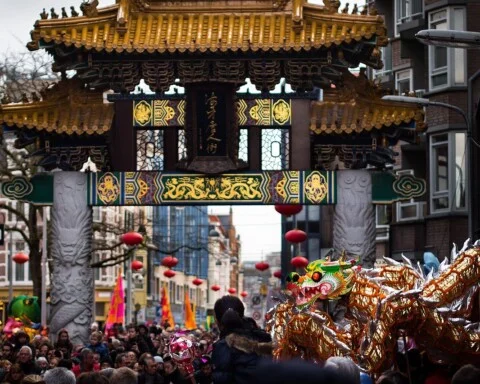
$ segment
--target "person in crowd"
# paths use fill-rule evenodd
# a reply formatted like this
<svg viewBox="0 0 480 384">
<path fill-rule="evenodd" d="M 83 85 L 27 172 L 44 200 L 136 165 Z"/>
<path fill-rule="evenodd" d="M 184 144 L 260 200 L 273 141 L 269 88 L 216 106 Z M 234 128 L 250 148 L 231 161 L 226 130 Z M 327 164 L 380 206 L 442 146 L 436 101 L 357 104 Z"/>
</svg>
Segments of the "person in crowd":
<svg viewBox="0 0 480 384">
<path fill-rule="evenodd" d="M 21 384 L 22 381 L 25 375 L 20 365 L 18 364 L 13 364 L 9 372 L 6 376 L 3 382 L 3 383 L 14 384 Z"/>
<path fill-rule="evenodd" d="M 57 367 L 59 363 L 60 359 L 56 358 L 58 357 L 54 357 L 49 359 L 49 369 L 52 369 Z"/>
<path fill-rule="evenodd" d="M 163 376 L 160 375 L 157 371 L 157 364 L 153 357 L 146 357 L 143 362 L 143 372 L 140 373 L 138 377 L 138 384 L 163 384 L 164 382 Z"/>
<path fill-rule="evenodd" d="M 402 373 L 398 371 L 389 370 L 382 373 L 378 379 L 377 378 L 376 384 L 409 384 L 409 381 L 407 376 Z"/>
<path fill-rule="evenodd" d="M 207 355 L 205 355 L 200 358 L 199 369 L 195 374 L 195 380 L 197 384 L 211 384 L 213 381 L 213 377 L 212 375 L 213 371 L 210 357 Z"/>
<path fill-rule="evenodd" d="M 30 344 L 30 338 L 27 334 L 27 333 L 21 330 L 16 333 L 13 337 L 14 351 L 13 349 L 14 354 L 18 354 L 18 353 L 23 346 L 28 346 L 32 352 L 32 357 L 35 357 L 34 354 L 36 351 L 33 345 Z"/>
<path fill-rule="evenodd" d="M 135 325 L 132 324 L 127 327 L 127 339 L 125 343 L 126 350 L 136 352 L 134 353 L 142 354 L 146 352 L 151 352 L 143 336 L 140 336 Z"/>
<path fill-rule="evenodd" d="M 476 384 L 480 383 L 480 369 L 470 364 L 462 366 L 453 376 L 452 379 L 451 384 Z"/>
<path fill-rule="evenodd" d="M 106 377 L 110 380 L 111 377 L 115 371 L 115 369 L 113 368 L 107 368 L 99 371 L 100 374 Z"/>
<path fill-rule="evenodd" d="M 21 383 L 24 384 L 34 384 L 32 383 L 39 384 L 45 384 L 45 382 L 42 376 L 38 375 L 28 375 L 24 377 Z"/>
<path fill-rule="evenodd" d="M 129 362 L 126 353 L 121 353 L 117 355 L 115 362 L 115 368 L 128 367 Z"/>
<path fill-rule="evenodd" d="M 48 354 L 48 352 L 52 349 L 51 345 L 47 342 L 46 341 L 42 341 L 37 350 L 37 352 L 36 356 L 39 357 L 43 357 L 47 358 Z"/>
<path fill-rule="evenodd" d="M 326 368 L 332 367 L 332 368 L 342 372 L 346 376 L 348 376 L 350 382 L 356 384 L 360 384 L 360 370 L 356 364 L 351 360 L 347 358 L 343 357 L 338 357 L 336 356 L 328 358 L 324 366 Z"/>
<path fill-rule="evenodd" d="M 22 370 L 25 375 L 36 374 L 40 373 L 40 369 L 38 368 L 33 360 L 33 355 L 32 350 L 29 346 L 24 345 L 20 349 L 18 353 L 17 362 L 20 366 Z"/>
<path fill-rule="evenodd" d="M 84 348 L 81 353 L 80 360 L 80 364 L 76 365 L 71 369 L 77 378 L 81 373 L 90 372 L 95 372 L 100 370 L 100 366 L 99 364 L 95 364 L 93 358 L 93 353 L 90 349 L 86 348 Z"/>
<path fill-rule="evenodd" d="M 72 370 L 73 368 L 73 363 L 71 359 L 60 359 L 57 366 L 61 368 L 66 368 L 64 369 Z"/>
<path fill-rule="evenodd" d="M 14 346 L 10 343 L 7 340 L 5 343 L 4 341 L 1 351 L 1 355 L 2 359 L 8 360 L 13 363 L 15 359 L 14 348 Z"/>
<path fill-rule="evenodd" d="M 48 369 L 48 362 L 46 358 L 42 356 L 41 356 L 36 359 L 36 363 L 39 373 L 39 375 L 43 376 Z"/>
<path fill-rule="evenodd" d="M 92 332 L 90 336 L 90 344 L 85 347 L 93 351 L 94 353 L 98 353 L 100 356 L 98 363 L 100 362 L 100 359 L 105 359 L 108 357 L 109 353 L 107 345 L 102 342 L 103 335 L 99 332 Z"/>
<path fill-rule="evenodd" d="M 182 373 L 175 362 L 170 355 L 164 356 L 164 374 L 165 382 L 169 384 L 190 384 L 193 382 L 187 376 Z"/>
<path fill-rule="evenodd" d="M 271 356 L 272 348 L 271 338 L 269 334 L 258 328 L 254 320 L 244 316 L 245 309 L 241 300 L 235 296 L 227 295 L 217 300 L 214 306 L 214 310 L 215 318 L 220 330 L 220 340 L 214 345 L 212 357 L 212 362 L 214 366 L 213 377 L 213 381 L 217 384 L 237 383 L 241 384 L 254 382 L 255 372 L 257 364 L 262 356 Z"/>
<path fill-rule="evenodd" d="M 109 384 L 110 382 L 108 378 L 98 372 L 85 372 L 87 373 L 82 373 L 77 379 L 76 384 Z"/>
<path fill-rule="evenodd" d="M 157 371 L 160 375 L 164 376 L 164 361 L 162 357 L 160 356 L 154 356 L 153 358 L 157 365 Z"/>
<path fill-rule="evenodd" d="M 144 339 L 146 344 L 147 344 L 149 354 L 150 353 L 154 353 L 155 349 L 153 343 L 152 338 L 150 337 L 148 328 L 144 324 L 140 324 L 137 328 L 138 332 L 138 337 Z"/>
<path fill-rule="evenodd" d="M 120 368 L 119 368 L 115 371 L 110 379 L 110 383 L 117 384 L 137 384 L 137 373 L 127 367 L 122 367 Z"/>
<path fill-rule="evenodd" d="M 64 368 L 60 368 L 56 367 L 46 372 L 45 377 L 44 375 L 45 384 L 76 384 L 76 379 L 74 373 Z"/>
</svg>

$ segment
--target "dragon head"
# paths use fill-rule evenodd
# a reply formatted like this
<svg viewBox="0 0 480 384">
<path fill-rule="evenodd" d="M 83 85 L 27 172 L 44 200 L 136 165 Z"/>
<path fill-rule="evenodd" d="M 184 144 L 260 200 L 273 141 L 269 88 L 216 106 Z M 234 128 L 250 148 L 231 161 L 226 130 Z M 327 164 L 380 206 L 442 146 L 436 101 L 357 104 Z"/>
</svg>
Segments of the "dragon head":
<svg viewBox="0 0 480 384">
<path fill-rule="evenodd" d="M 295 272 L 291 272 L 286 279 L 287 282 L 286 287 L 295 297 L 297 306 L 302 307 L 311 305 L 317 300 L 337 299 L 351 291 L 354 273 L 353 267 L 356 263 L 356 260 L 345 261 L 342 256 L 339 260 L 333 261 L 329 259 L 320 259 L 309 263 L 305 269 L 305 275 L 300 275 Z"/>
</svg>

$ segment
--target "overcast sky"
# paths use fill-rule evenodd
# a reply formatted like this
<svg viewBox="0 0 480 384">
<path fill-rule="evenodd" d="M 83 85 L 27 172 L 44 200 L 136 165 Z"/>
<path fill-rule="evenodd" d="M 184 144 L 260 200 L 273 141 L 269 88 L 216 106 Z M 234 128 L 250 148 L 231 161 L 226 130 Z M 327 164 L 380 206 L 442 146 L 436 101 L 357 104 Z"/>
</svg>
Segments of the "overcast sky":
<svg viewBox="0 0 480 384">
<path fill-rule="evenodd" d="M 78 12 L 82 0 L 0 0 L 1 7 L 0 18 L 0 55 L 2 56 L 8 51 L 16 52 L 26 50 L 25 46 L 30 40 L 30 33 L 36 20 L 40 18 L 40 14 L 45 7 L 49 11 L 53 6 L 57 13 L 61 14 L 61 7 L 65 7 L 70 15 L 70 6 L 74 6 Z M 280 215 L 275 211 L 273 206 L 237 206 L 233 208 L 234 216 L 234 223 L 242 239 L 243 259 L 248 260 L 255 260 L 270 252 L 279 251 L 281 246 Z M 211 206 L 208 213 L 215 213 L 224 214 L 228 213 L 229 207 Z M 100 7 L 113 4 L 116 0 L 100 0 Z M 321 0 L 311 0 L 312 3 L 322 3 Z M 358 4 L 365 4 L 364 0 L 358 0 Z M 351 5 L 356 1 L 350 1 Z"/>
</svg>

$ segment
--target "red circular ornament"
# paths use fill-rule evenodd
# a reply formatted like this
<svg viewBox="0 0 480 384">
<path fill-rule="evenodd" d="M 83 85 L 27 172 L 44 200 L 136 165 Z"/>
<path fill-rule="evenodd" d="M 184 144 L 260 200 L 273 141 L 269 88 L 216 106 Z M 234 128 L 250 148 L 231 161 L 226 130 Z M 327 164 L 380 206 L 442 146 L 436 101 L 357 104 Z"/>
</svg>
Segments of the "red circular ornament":
<svg viewBox="0 0 480 384">
<path fill-rule="evenodd" d="M 176 273 L 173 271 L 169 269 L 170 270 L 166 270 L 163 274 L 165 277 L 170 278 L 174 277 Z"/>
<path fill-rule="evenodd" d="M 143 268 L 143 263 L 141 261 L 135 260 L 133 261 L 132 261 L 131 265 L 131 269 L 135 271 L 137 271 Z"/>
<path fill-rule="evenodd" d="M 171 268 L 175 267 L 178 263 L 178 259 L 175 257 L 171 256 L 167 256 L 162 260 L 161 264 L 166 267 Z"/>
<path fill-rule="evenodd" d="M 287 204 L 283 205 L 275 205 L 275 210 L 279 213 L 288 217 L 288 216 L 295 215 L 301 212 L 303 208 L 303 206 L 302 205 L 294 204 Z"/>
<path fill-rule="evenodd" d="M 214 291 L 215 291 L 215 292 L 220 290 L 220 286 L 216 285 L 214 285 L 210 288 Z"/>
<path fill-rule="evenodd" d="M 234 288 L 229 288 L 228 291 L 228 293 L 232 294 L 232 295 L 236 293 L 236 289 Z"/>
<path fill-rule="evenodd" d="M 260 262 L 255 264 L 255 268 L 258 270 L 263 271 L 267 270 L 269 268 L 269 264 L 265 262 L 261 261 L 263 262 Z"/>
<path fill-rule="evenodd" d="M 29 261 L 29 256 L 26 254 L 21 252 L 16 254 L 12 257 L 12 259 L 13 261 L 18 264 L 23 264 Z"/>
<path fill-rule="evenodd" d="M 299 243 L 304 242 L 307 238 L 307 234 L 303 231 L 298 229 L 294 229 L 289 231 L 285 234 L 285 239 L 288 241 L 292 243 Z"/>
<path fill-rule="evenodd" d="M 297 256 L 291 259 L 291 265 L 295 267 L 296 268 L 304 268 L 309 264 L 309 260 L 302 256 Z"/>
<path fill-rule="evenodd" d="M 239 294 L 244 298 L 248 296 L 248 292 L 244 291 L 243 291 Z"/>
<path fill-rule="evenodd" d="M 194 285 L 199 286 L 203 283 L 203 280 L 199 279 L 200 278 L 195 278 L 192 282 Z"/>
<path fill-rule="evenodd" d="M 140 233 L 131 231 L 133 232 L 124 233 L 121 237 L 121 242 L 127 245 L 132 246 L 140 244 L 143 242 L 143 237 Z"/>
<path fill-rule="evenodd" d="M 282 277 L 282 273 L 281 270 L 277 270 L 279 271 L 275 271 L 273 274 L 273 276 L 279 279 L 283 278 Z"/>
</svg>

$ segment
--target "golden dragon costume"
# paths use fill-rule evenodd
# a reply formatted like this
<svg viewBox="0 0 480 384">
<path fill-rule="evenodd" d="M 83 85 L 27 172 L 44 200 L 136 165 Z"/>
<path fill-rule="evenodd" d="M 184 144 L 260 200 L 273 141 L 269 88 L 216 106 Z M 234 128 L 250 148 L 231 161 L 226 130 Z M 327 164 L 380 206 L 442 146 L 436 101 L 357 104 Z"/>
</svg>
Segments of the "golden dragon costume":
<svg viewBox="0 0 480 384">
<path fill-rule="evenodd" d="M 470 320 L 474 297 L 478 291 L 480 282 L 480 244 L 470 246 L 468 240 L 460 252 L 453 250 L 450 264 L 447 257 L 441 264 L 437 273 L 431 271 L 426 277 L 419 263 L 416 267 L 404 256 L 403 264 L 387 257 L 385 266 L 367 270 L 356 266 L 355 260 L 346 262 L 343 256 L 338 261 L 322 260 L 313 261 L 307 266 L 305 275 L 291 273 L 287 278 L 286 298 L 267 313 L 267 329 L 272 335 L 275 347 L 274 355 L 277 359 L 299 357 L 315 361 L 323 361 L 332 356 L 348 356 L 362 368 L 371 373 L 379 372 L 392 365 L 397 344 L 398 331 L 402 330 L 414 339 L 419 348 L 426 351 L 433 360 L 480 363 L 480 326 Z"/>
</svg>

